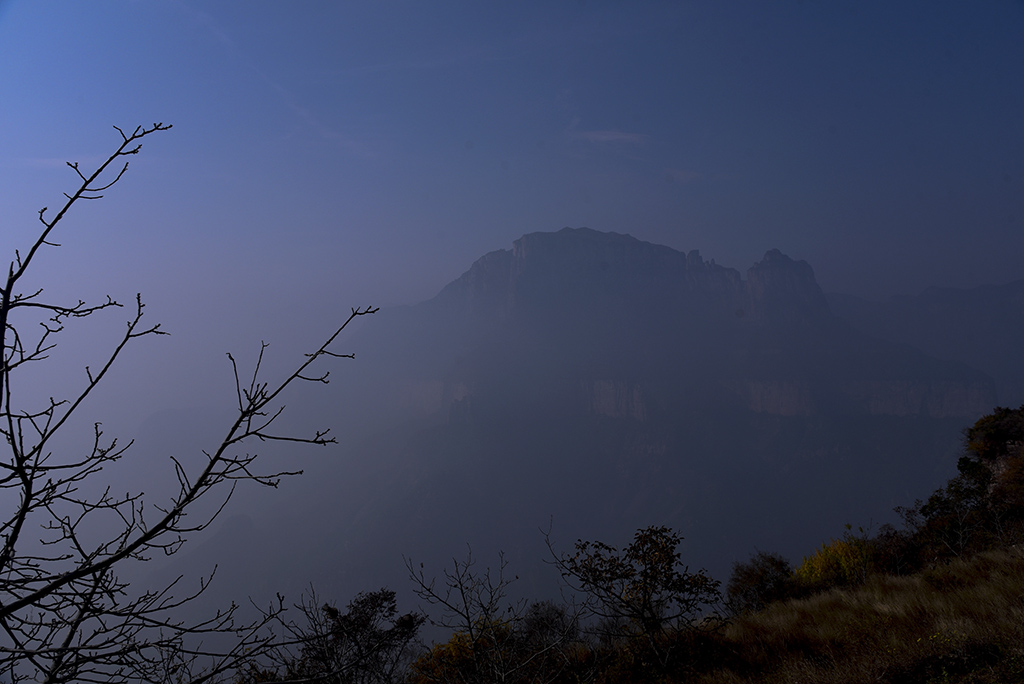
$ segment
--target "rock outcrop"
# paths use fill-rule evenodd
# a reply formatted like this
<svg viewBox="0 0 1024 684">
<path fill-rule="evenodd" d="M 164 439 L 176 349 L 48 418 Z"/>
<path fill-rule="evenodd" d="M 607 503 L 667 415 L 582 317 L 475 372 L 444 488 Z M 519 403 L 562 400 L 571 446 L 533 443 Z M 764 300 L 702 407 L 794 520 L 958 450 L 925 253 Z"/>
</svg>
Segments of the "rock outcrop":
<svg viewBox="0 0 1024 684">
<path fill-rule="evenodd" d="M 748 269 L 745 284 L 753 316 L 758 319 L 784 321 L 830 317 L 831 313 L 825 296 L 817 283 L 811 266 L 804 261 L 795 261 L 775 248 L 766 253 L 763 259 Z"/>
<path fill-rule="evenodd" d="M 961 430 L 992 409 L 991 379 L 972 367 L 865 334 L 834 315 L 809 265 L 773 250 L 744 272 L 717 264 L 694 249 L 679 251 L 621 235 L 579 229 L 524 235 L 508 249 L 487 253 L 434 299 L 414 306 L 383 310 L 345 343 L 358 362 L 346 366 L 344 380 L 324 387 L 325 399 L 294 413 L 316 423 L 339 425 L 348 458 L 337 459 L 337 489 L 298 519 L 319 521 L 329 528 L 319 547 L 343 546 L 351 557 L 390 554 L 389 565 L 403 556 L 459 553 L 469 541 L 484 559 L 498 549 L 536 549 L 538 528 L 555 522 L 555 538 L 628 539 L 638 527 L 664 523 L 685 534 L 687 559 L 717 558 L 724 577 L 737 557 L 759 543 L 792 555 L 801 553 L 848 521 L 868 521 L 933 490 L 954 469 Z"/>
<path fill-rule="evenodd" d="M 893 297 L 883 301 L 870 301 L 847 295 L 831 294 L 828 301 L 836 315 L 853 327 L 873 337 L 915 347 L 936 358 L 958 361 L 980 370 L 992 377 L 998 390 L 997 403 L 1004 405 L 1019 405 L 1024 402 L 1024 364 L 1021 352 L 1024 347 L 1024 279 L 1002 285 L 989 285 L 968 289 L 938 288 L 932 287 L 913 297 Z"/>
<path fill-rule="evenodd" d="M 643 422 L 646 418 L 646 410 L 643 397 L 643 392 L 638 384 L 632 383 L 603 380 L 596 380 L 585 385 L 589 407 L 589 411 L 598 416 L 617 418 L 628 418 Z"/>
<path fill-rule="evenodd" d="M 937 360 L 911 348 L 868 338 L 834 316 L 810 265 L 772 248 L 741 277 L 739 271 L 705 260 L 697 250 L 683 252 L 621 234 L 568 228 L 552 233 L 530 233 L 516 240 L 510 249 L 486 253 L 433 300 L 407 310 L 408 330 L 394 329 L 387 335 L 411 340 L 409 350 L 394 349 L 391 356 L 417 364 L 395 372 L 397 405 L 420 415 L 436 414 L 440 420 L 474 421 L 520 413 L 520 406 L 555 415 L 567 412 L 642 422 L 670 422 L 682 412 L 695 410 L 725 413 L 741 408 L 754 414 L 793 417 L 852 415 L 972 419 L 990 409 L 995 399 L 991 378 L 964 365 Z"/>
</svg>

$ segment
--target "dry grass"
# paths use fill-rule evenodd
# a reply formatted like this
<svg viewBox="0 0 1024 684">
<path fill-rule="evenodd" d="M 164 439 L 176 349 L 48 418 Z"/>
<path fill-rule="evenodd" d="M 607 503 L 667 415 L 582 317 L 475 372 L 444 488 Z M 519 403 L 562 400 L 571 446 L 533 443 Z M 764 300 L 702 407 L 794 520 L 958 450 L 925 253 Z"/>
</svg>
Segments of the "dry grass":
<svg viewBox="0 0 1024 684">
<path fill-rule="evenodd" d="M 716 647 L 718 666 L 692 679 L 707 684 L 806 682 L 816 684 L 970 682 L 1024 682 L 1024 554 L 1017 550 L 985 553 L 969 561 L 959 561 L 909 577 L 876 576 L 860 587 L 827 592 L 810 598 L 777 604 L 763 612 L 738 618 L 724 630 Z"/>
</svg>

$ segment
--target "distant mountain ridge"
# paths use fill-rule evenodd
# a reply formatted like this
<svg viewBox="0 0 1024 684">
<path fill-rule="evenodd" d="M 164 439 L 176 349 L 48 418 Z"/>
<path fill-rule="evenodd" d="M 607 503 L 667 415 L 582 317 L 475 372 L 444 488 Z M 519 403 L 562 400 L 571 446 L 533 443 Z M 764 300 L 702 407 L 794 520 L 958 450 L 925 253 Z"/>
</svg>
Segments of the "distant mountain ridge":
<svg viewBox="0 0 1024 684">
<path fill-rule="evenodd" d="M 566 228 L 554 233 L 539 232 L 527 234 L 514 242 L 511 250 L 497 250 L 478 259 L 467 272 L 444 288 L 436 300 L 461 301 L 471 312 L 496 311 L 507 313 L 512 309 L 540 305 L 550 298 L 557 298 L 562 305 L 580 300 L 626 300 L 629 296 L 650 299 L 667 299 L 679 304 L 694 298 L 717 302 L 741 315 L 749 312 L 759 316 L 778 308 L 811 315 L 824 315 L 829 307 L 808 263 L 791 259 L 776 249 L 768 252 L 763 261 L 751 267 L 744 282 L 737 270 L 704 261 L 697 249 L 684 254 L 669 247 L 644 242 L 625 234 L 599 232 L 585 228 Z"/>
<path fill-rule="evenodd" d="M 461 421 L 470 418 L 469 403 L 492 402 L 488 395 L 508 394 L 525 379 L 560 406 L 595 407 L 649 419 L 670 414 L 697 396 L 725 407 L 782 415 L 849 414 L 975 418 L 991 408 L 996 397 L 992 379 L 962 363 L 937 360 L 906 346 L 868 337 L 834 316 L 809 264 L 772 249 L 742 277 L 738 271 L 703 259 L 697 250 L 685 253 L 620 234 L 567 228 L 554 233 L 529 233 L 513 243 L 512 249 L 489 252 L 428 302 L 397 312 L 399 329 L 379 328 L 372 347 L 377 352 L 395 339 L 407 339 L 415 329 L 424 349 L 438 348 L 432 358 L 394 348 L 393 356 L 414 361 L 405 371 L 415 381 L 401 390 L 404 404 L 422 402 L 422 413 L 454 411 Z"/>
<path fill-rule="evenodd" d="M 963 362 L 988 374 L 994 379 L 998 393 L 997 401 L 1004 406 L 1018 406 L 1024 402 L 1024 279 L 1001 285 L 988 285 L 965 289 L 931 287 L 916 296 L 895 296 L 882 301 L 872 301 L 846 294 L 829 294 L 828 299 L 837 316 L 863 332 L 877 338 L 914 346 L 935 357 Z"/>
<path fill-rule="evenodd" d="M 724 579 L 732 563 L 756 548 L 803 554 L 847 523 L 862 524 L 890 520 L 892 507 L 925 496 L 952 475 L 962 430 L 994 406 L 993 378 L 959 360 L 935 358 L 908 344 L 866 334 L 832 309 L 809 265 L 772 249 L 744 274 L 701 257 L 620 234 L 570 229 L 524 235 L 508 249 L 486 253 L 435 297 L 420 304 L 381 310 L 344 344 L 356 357 L 316 403 L 288 408 L 317 426 L 333 425 L 344 446 L 344 459 L 290 485 L 298 494 L 262 520 L 253 512 L 255 535 L 280 558 L 311 558 L 307 575 L 321 587 L 342 586 L 340 597 L 385 584 L 404 587 L 403 555 L 438 570 L 470 545 L 485 564 L 502 548 L 520 575 L 547 578 L 538 528 L 554 524 L 554 537 L 568 544 L 577 538 L 624 542 L 637 528 L 665 524 L 683 533 L 685 558 Z M 257 550 L 237 548 L 239 571 L 229 581 L 240 591 L 255 578 L 276 590 L 292 570 Z"/>
</svg>

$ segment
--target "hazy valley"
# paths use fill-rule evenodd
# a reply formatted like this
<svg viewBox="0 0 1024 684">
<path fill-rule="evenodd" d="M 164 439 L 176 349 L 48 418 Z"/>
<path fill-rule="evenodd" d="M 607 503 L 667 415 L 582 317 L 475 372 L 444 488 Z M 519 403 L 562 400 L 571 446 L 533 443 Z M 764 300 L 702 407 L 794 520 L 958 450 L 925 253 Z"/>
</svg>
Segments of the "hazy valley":
<svg viewBox="0 0 1024 684">
<path fill-rule="evenodd" d="M 341 596 L 386 585 L 401 591 L 407 580 L 403 556 L 440 568 L 471 545 L 481 564 L 492 563 L 500 549 L 510 558 L 525 594 L 555 593 L 558 578 L 544 564 L 543 528 L 566 547 L 578 538 L 625 539 L 641 526 L 667 525 L 682 533 L 685 561 L 724 580 L 732 563 L 761 548 L 778 551 L 795 560 L 848 523 L 867 526 L 893 521 L 892 508 L 926 495 L 953 474 L 963 429 L 996 405 L 1020 402 L 1018 359 L 995 351 L 1013 345 L 1020 326 L 1003 325 L 1001 298 L 1013 298 L 1020 285 L 976 291 L 947 291 L 949 315 L 938 316 L 925 345 L 885 325 L 906 310 L 821 292 L 810 265 L 773 250 L 744 274 L 701 257 L 613 233 L 569 229 L 525 235 L 509 249 L 486 254 L 434 298 L 419 305 L 381 310 L 342 345 L 354 353 L 313 404 L 296 402 L 288 411 L 310 424 L 336 426 L 344 441 L 340 455 L 326 462 L 306 455 L 307 476 L 287 481 L 278 492 L 258 492 L 261 510 L 241 504 L 212 541 L 187 552 L 168 572 L 197 572 L 220 561 L 219 581 L 234 597 L 300 590 L 310 581 L 326 593 Z M 966 320 L 953 303 L 971 297 L 987 303 Z M 977 338 L 962 331 L 980 327 L 992 333 Z"/>
</svg>

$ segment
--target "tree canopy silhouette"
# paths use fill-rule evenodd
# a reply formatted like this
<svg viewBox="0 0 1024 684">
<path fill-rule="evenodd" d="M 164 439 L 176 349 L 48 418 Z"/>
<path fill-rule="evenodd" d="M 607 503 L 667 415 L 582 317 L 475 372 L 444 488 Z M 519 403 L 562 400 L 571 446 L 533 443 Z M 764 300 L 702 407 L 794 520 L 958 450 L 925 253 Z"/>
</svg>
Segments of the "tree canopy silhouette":
<svg viewBox="0 0 1024 684">
<path fill-rule="evenodd" d="M 119 493 L 102 484 L 107 470 L 127 455 L 132 444 L 107 437 L 96 422 L 90 442 L 80 449 L 67 449 L 55 439 L 86 403 L 130 343 L 165 333 L 158 324 L 144 323 L 144 305 L 139 295 L 131 306 L 126 328 L 109 352 L 86 370 L 79 386 L 49 388 L 50 399 L 39 405 L 24 396 L 21 374 L 30 366 L 45 362 L 72 321 L 124 307 L 117 301 L 59 303 L 44 299 L 44 289 L 22 291 L 22 281 L 48 248 L 57 247 L 55 236 L 71 209 L 82 201 L 100 199 L 128 170 L 127 158 L 140 152 L 143 139 L 172 127 L 159 122 L 127 133 L 115 127 L 122 138 L 115 151 L 92 172 L 83 171 L 77 163 L 67 162 L 80 183 L 54 214 L 45 207 L 37 214 L 42 227 L 24 251 L 16 249 L 0 293 L 0 424 L 4 450 L 0 466 L 0 678 L 9 681 L 210 681 L 275 645 L 275 637 L 266 629 L 284 610 L 280 600 L 252 621 L 241 621 L 233 604 L 197 622 L 184 622 L 178 610 L 203 592 L 210 578 L 202 580 L 197 591 L 182 592 L 176 580 L 156 590 L 139 590 L 121 577 L 124 569 L 155 554 L 175 554 L 191 535 L 206 528 L 224 508 L 240 480 L 273 487 L 290 471 L 260 471 L 257 453 L 246 450 L 251 442 L 268 440 L 317 445 L 335 442 L 326 429 L 306 436 L 276 432 L 276 422 L 283 411 L 281 391 L 298 382 L 327 383 L 328 371 L 318 369 L 322 359 L 351 356 L 332 351 L 333 343 L 354 318 L 377 311 L 371 307 L 355 309 L 325 341 L 301 361 L 290 374 L 272 383 L 261 374 L 265 343 L 252 372 L 244 376 L 229 353 L 237 400 L 233 421 L 195 470 L 174 458 L 170 464 L 177 492 L 166 501 L 145 501 L 141 493 Z M 230 635 L 230 646 L 219 653 L 202 644 L 216 634 Z"/>
</svg>

